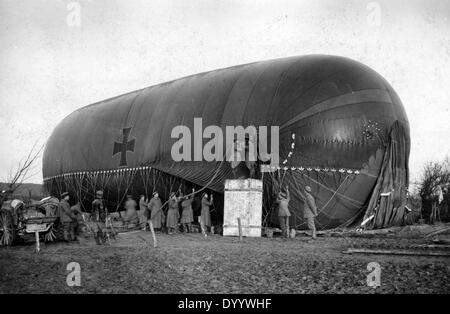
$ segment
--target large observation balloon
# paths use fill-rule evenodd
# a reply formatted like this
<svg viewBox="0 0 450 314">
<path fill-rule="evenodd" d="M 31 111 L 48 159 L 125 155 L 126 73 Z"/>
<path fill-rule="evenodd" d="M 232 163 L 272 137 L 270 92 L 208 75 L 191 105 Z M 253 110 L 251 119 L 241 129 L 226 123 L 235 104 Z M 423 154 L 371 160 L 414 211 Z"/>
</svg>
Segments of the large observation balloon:
<svg viewBox="0 0 450 314">
<path fill-rule="evenodd" d="M 171 131 L 175 126 L 184 125 L 193 130 L 194 118 L 202 117 L 203 127 L 211 125 L 220 126 L 225 131 L 225 126 L 280 126 L 280 168 L 274 172 L 263 174 L 265 222 L 272 220 L 274 197 L 281 187 L 288 185 L 291 193 L 290 211 L 294 214 L 290 224 L 300 227 L 304 226 L 302 212 L 303 204 L 298 190 L 309 184 L 316 199 L 319 211 L 317 226 L 323 229 L 347 225 L 365 220 L 365 226 L 373 228 L 402 223 L 405 213 L 405 188 L 408 184 L 409 126 L 401 101 L 388 82 L 377 73 L 361 63 L 342 57 L 319 55 L 309 55 L 253 63 L 197 74 L 125 94 L 84 107 L 70 114 L 55 128 L 46 145 L 43 162 L 43 176 L 48 190 L 53 194 L 67 189 L 83 200 L 90 201 L 96 189 L 103 188 L 109 201 L 121 201 L 127 192 L 149 194 L 155 188 L 166 198 L 169 191 L 178 189 L 178 180 L 222 193 L 225 179 L 231 178 L 231 164 L 222 162 L 192 161 L 174 162 L 171 156 L 171 146 L 177 139 L 171 138 Z"/>
</svg>

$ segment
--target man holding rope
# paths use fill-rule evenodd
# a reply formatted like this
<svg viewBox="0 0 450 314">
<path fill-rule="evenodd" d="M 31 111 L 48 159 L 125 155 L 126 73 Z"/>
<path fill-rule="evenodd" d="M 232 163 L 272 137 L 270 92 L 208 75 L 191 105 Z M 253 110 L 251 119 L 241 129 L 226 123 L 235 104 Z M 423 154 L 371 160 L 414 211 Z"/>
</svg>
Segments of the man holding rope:
<svg viewBox="0 0 450 314">
<path fill-rule="evenodd" d="M 179 213 L 178 207 L 181 200 L 182 199 L 177 197 L 175 192 L 171 192 L 170 196 L 168 201 L 169 207 L 167 214 L 166 225 L 168 232 L 168 234 L 171 234 L 177 231 L 178 227 Z"/>
<path fill-rule="evenodd" d="M 189 233 L 193 232 L 192 231 L 193 213 L 192 205 L 195 193 L 195 189 L 192 189 L 192 193 L 187 195 L 183 197 L 183 200 L 181 201 L 181 205 L 183 209 L 182 212 L 181 219 L 180 217 L 180 222 L 183 226 L 183 231 Z"/>
<path fill-rule="evenodd" d="M 148 208 L 150 213 L 150 218 L 152 222 L 154 229 L 161 230 L 163 220 L 164 220 L 162 208 L 162 202 L 157 191 L 156 191 L 152 194 L 152 198 L 148 204 Z"/>
<path fill-rule="evenodd" d="M 288 187 L 286 187 L 286 192 L 280 192 L 278 195 L 277 201 L 278 205 L 278 215 L 279 219 L 280 227 L 282 230 L 282 236 L 286 238 L 290 237 L 289 236 L 289 218 L 291 215 L 289 210 L 288 207 L 290 199 L 290 196 Z"/>
<path fill-rule="evenodd" d="M 210 231 L 211 229 L 211 223 L 210 208 L 213 204 L 213 197 L 212 193 L 209 198 L 208 195 L 205 191 L 202 196 L 201 205 L 201 217 L 200 215 L 203 224 L 206 229 Z"/>
<path fill-rule="evenodd" d="M 142 225 L 143 223 L 143 229 L 141 230 L 145 231 L 147 230 L 147 226 L 148 220 L 150 217 L 150 213 L 148 207 L 148 200 L 147 202 L 144 195 L 141 195 L 140 197 L 139 204 L 139 208 L 142 214 L 143 220 Z"/>
</svg>

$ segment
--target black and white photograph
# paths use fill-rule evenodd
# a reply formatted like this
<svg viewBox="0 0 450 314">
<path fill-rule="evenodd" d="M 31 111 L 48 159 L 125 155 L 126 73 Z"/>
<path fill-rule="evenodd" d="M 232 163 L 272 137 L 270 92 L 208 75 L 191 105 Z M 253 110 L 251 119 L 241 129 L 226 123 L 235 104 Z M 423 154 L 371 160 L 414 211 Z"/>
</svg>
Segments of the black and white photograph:
<svg viewBox="0 0 450 314">
<path fill-rule="evenodd" d="M 0 294 L 135 294 L 170 295 L 168 299 L 154 297 L 151 302 L 177 311 L 274 310 L 281 304 L 276 295 L 325 294 L 450 294 L 450 2 L 446 0 L 279 0 L 0 0 Z"/>
</svg>

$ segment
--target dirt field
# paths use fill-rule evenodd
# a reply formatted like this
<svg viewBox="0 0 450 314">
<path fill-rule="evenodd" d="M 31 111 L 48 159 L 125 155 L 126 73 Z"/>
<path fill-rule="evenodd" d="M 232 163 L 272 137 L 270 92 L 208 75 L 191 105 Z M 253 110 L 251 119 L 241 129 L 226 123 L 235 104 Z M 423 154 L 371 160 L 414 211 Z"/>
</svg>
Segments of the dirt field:
<svg viewBox="0 0 450 314">
<path fill-rule="evenodd" d="M 302 235 L 294 239 L 268 238 L 249 239 L 227 238 L 216 235 L 205 238 L 200 234 L 175 235 L 157 234 L 159 247 L 153 249 L 150 232 L 123 233 L 111 246 L 97 246 L 91 238 L 82 238 L 79 244 L 54 243 L 42 246 L 41 253 L 35 254 L 33 244 L 0 249 L 0 293 L 7 293 L 450 293 L 450 257 L 391 256 L 381 255 L 355 255 L 341 254 L 349 247 L 367 247 L 415 245 L 422 244 L 424 240 L 373 238 L 353 238 L 323 237 L 313 241 Z M 367 266 L 369 262 L 378 262 L 381 267 L 381 287 L 375 289 L 367 286 L 366 278 L 369 273 Z M 81 267 L 81 287 L 69 287 L 66 283 L 68 262 L 78 262 Z"/>
</svg>

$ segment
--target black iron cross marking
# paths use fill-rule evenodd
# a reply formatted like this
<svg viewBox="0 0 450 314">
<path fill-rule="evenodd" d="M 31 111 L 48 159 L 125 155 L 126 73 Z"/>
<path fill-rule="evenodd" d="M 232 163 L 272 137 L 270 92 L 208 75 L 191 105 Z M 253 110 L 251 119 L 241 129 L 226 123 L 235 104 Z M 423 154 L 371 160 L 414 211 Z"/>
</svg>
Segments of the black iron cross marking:
<svg viewBox="0 0 450 314">
<path fill-rule="evenodd" d="M 129 135 L 131 131 L 131 128 L 124 128 L 122 131 L 123 135 L 123 139 L 122 143 L 114 142 L 113 155 L 113 156 L 119 153 L 121 154 L 120 157 L 120 167 L 125 166 L 127 166 L 127 160 L 126 158 L 128 150 L 129 151 L 134 153 L 135 139 L 128 141 Z"/>
</svg>

